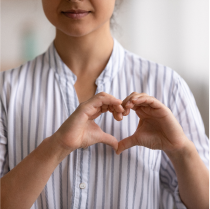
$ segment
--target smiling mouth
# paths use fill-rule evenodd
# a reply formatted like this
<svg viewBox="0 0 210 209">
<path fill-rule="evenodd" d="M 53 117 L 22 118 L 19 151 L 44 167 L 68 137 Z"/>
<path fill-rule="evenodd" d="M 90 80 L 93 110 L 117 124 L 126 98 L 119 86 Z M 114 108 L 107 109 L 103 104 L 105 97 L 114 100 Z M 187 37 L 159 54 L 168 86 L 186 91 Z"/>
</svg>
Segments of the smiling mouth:
<svg viewBox="0 0 210 209">
<path fill-rule="evenodd" d="M 90 11 L 80 10 L 67 10 L 69 11 L 61 12 L 67 17 L 73 19 L 80 19 L 86 16 L 90 13 Z"/>
</svg>

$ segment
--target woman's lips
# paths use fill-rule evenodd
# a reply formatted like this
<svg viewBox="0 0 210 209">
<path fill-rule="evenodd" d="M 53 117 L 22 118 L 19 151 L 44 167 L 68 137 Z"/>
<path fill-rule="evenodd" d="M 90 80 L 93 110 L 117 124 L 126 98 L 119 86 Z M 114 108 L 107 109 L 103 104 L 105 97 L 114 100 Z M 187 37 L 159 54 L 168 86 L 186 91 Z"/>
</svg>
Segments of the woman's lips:
<svg viewBox="0 0 210 209">
<path fill-rule="evenodd" d="M 64 15 L 72 19 L 80 19 L 86 16 L 90 13 L 89 11 L 79 10 L 70 10 L 68 11 L 62 12 Z"/>
</svg>

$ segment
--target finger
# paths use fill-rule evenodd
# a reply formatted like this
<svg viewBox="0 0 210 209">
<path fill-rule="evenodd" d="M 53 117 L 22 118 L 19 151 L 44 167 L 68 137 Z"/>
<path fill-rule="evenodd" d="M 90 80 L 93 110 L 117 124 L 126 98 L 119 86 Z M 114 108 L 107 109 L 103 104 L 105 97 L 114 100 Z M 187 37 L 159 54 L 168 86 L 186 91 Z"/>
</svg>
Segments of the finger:
<svg viewBox="0 0 210 209">
<path fill-rule="evenodd" d="M 140 107 L 148 107 L 152 108 L 147 104 L 135 105 L 134 103 L 134 105 L 131 109 L 135 111 L 140 109 L 138 108 Z"/>
<path fill-rule="evenodd" d="M 142 97 L 138 97 L 137 99 L 132 99 L 132 103 L 137 106 L 142 106 L 149 107 L 147 106 L 154 108 L 159 108 L 157 109 L 164 107 L 164 105 L 159 101 L 155 98 L 150 96 L 140 96 Z"/>
<path fill-rule="evenodd" d="M 130 108 L 131 105 L 132 107 L 132 100 L 142 96 L 146 96 L 148 94 L 142 93 L 133 92 L 133 93 L 128 96 L 125 100 L 123 100 L 122 106 L 125 107 Z"/>
<path fill-rule="evenodd" d="M 89 115 L 89 120 L 93 120 L 97 118 L 97 117 L 101 115 L 101 110 L 97 111 L 94 115 L 90 116 Z"/>
<path fill-rule="evenodd" d="M 104 132 L 101 138 L 101 141 L 100 142 L 108 145 L 112 147 L 113 147 L 113 148 L 116 152 L 118 148 L 118 143 L 117 139 L 113 136 L 109 134 L 105 133 Z"/>
<path fill-rule="evenodd" d="M 144 117 L 148 117 L 146 116 L 152 117 L 150 116 L 155 117 L 162 118 L 172 114 L 171 110 L 155 98 L 154 97 L 146 96 L 145 97 L 141 97 L 136 100 L 132 101 L 135 105 L 134 108 L 131 108 L 136 112 L 139 117 L 141 117 L 141 115 Z"/>
<path fill-rule="evenodd" d="M 127 116 L 130 112 L 130 111 L 129 107 L 128 109 L 125 109 L 124 113 L 123 111 L 123 116 Z"/>
<path fill-rule="evenodd" d="M 113 111 L 113 115 L 114 117 L 117 121 L 121 121 L 123 118 L 123 114 L 121 113 L 119 113 L 115 111 Z"/>
<path fill-rule="evenodd" d="M 131 109 L 135 106 L 134 105 L 130 100 L 126 103 L 125 108 L 127 108 Z"/>
<path fill-rule="evenodd" d="M 118 99 L 111 95 L 104 92 L 101 92 L 94 96 L 90 99 L 87 101 L 81 104 L 87 105 L 91 105 L 90 104 L 95 107 L 95 108 L 100 107 L 103 105 L 121 105 L 122 103 L 123 102 L 119 99 Z"/>
<path fill-rule="evenodd" d="M 103 92 L 101 92 L 93 97 L 87 101 L 83 103 L 81 103 L 79 107 L 79 111 L 83 112 L 84 113 L 89 117 L 90 117 L 95 114 L 98 110 L 98 108 L 100 108 L 104 105 L 117 105 L 115 106 L 121 105 L 122 101 L 118 99 L 117 99 L 113 96 Z"/>
<path fill-rule="evenodd" d="M 122 105 L 114 105 L 113 108 L 115 111 L 120 113 L 124 112 L 124 107 L 123 109 Z"/>
<path fill-rule="evenodd" d="M 114 113 L 113 112 L 108 106 L 108 110 L 110 113 Z"/>
<path fill-rule="evenodd" d="M 124 108 L 125 106 L 132 96 L 133 98 L 134 95 L 138 95 L 140 93 L 134 92 L 132 93 L 123 100 L 122 105 Z"/>
<path fill-rule="evenodd" d="M 109 108 L 110 112 L 113 112 L 114 110 L 113 106 L 111 105 L 109 105 Z"/>
<path fill-rule="evenodd" d="M 104 92 L 100 92 L 102 93 L 99 93 L 93 97 L 89 100 L 86 102 L 91 102 L 89 103 L 93 104 L 94 107 L 99 107 L 103 105 L 121 105 L 122 101 L 118 99 L 111 95 Z"/>
<path fill-rule="evenodd" d="M 130 136 L 122 140 L 118 143 L 118 151 L 117 149 L 116 154 L 118 154 L 118 155 L 124 151 L 125 150 L 131 147 L 138 145 L 137 141 L 134 135 L 133 135 L 131 136 Z"/>
<path fill-rule="evenodd" d="M 108 111 L 108 107 L 110 106 L 106 105 L 102 105 L 101 109 L 101 113 L 107 112 Z"/>
</svg>

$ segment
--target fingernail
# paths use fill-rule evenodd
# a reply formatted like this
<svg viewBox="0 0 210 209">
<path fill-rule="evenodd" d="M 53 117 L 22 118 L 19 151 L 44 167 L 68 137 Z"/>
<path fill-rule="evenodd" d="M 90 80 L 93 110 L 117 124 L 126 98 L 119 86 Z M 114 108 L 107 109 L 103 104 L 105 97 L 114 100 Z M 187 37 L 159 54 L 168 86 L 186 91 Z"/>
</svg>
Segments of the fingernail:
<svg viewBox="0 0 210 209">
<path fill-rule="evenodd" d="M 131 102 L 129 100 L 126 104 L 127 107 Z"/>
<path fill-rule="evenodd" d="M 116 153 L 118 156 L 120 154 L 118 150 L 117 149 Z"/>
<path fill-rule="evenodd" d="M 136 98 L 132 98 L 132 100 L 137 100 L 138 98 L 137 96 Z"/>
<path fill-rule="evenodd" d="M 129 113 L 129 109 L 127 109 L 126 114 L 127 116 Z"/>
</svg>

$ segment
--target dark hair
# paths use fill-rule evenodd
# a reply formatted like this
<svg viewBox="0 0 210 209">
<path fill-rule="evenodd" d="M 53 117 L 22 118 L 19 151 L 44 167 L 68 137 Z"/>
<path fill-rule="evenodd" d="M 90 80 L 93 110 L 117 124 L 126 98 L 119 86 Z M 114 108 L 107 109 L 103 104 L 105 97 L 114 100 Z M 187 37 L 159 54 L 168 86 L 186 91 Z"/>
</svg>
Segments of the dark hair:
<svg viewBox="0 0 210 209">
<path fill-rule="evenodd" d="M 120 7 L 123 1 L 124 0 L 116 0 L 115 5 L 114 11 L 110 20 L 110 24 L 111 30 L 117 30 L 118 25 L 115 18 L 118 10 Z"/>
</svg>

